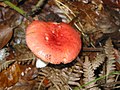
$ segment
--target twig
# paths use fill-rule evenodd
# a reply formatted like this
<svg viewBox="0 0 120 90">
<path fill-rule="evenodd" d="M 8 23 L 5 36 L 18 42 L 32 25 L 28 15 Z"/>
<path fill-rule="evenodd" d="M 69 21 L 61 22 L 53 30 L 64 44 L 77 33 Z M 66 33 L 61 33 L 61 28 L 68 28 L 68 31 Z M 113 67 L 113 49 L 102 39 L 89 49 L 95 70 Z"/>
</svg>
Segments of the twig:
<svg viewBox="0 0 120 90">
<path fill-rule="evenodd" d="M 31 10 L 33 11 L 37 11 L 36 10 L 40 9 L 41 5 L 42 6 L 44 2 L 45 1 L 47 0 L 39 0 L 35 7 Z"/>
<path fill-rule="evenodd" d="M 32 10 L 32 11 L 29 12 L 28 15 L 33 15 L 39 10 L 41 10 L 41 6 L 43 5 L 46 0 L 39 0 L 38 2 Z"/>
<path fill-rule="evenodd" d="M 84 46 L 82 50 L 85 52 L 100 52 L 104 50 L 103 48 L 94 48 L 90 47 L 92 48 L 85 47 Z"/>
</svg>

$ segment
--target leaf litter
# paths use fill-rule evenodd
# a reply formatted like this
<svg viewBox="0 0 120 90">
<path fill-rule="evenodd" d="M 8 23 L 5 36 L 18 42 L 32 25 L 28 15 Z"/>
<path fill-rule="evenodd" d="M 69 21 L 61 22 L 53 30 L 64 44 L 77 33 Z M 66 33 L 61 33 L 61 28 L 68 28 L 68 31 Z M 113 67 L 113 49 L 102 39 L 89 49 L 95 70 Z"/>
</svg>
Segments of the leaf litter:
<svg viewBox="0 0 120 90">
<path fill-rule="evenodd" d="M 45 67 L 41 68 L 36 68 L 35 64 L 36 64 L 37 57 L 30 51 L 26 44 L 25 37 L 25 30 L 30 22 L 27 18 L 21 15 L 13 9 L 11 8 L 2 1 L 0 1 L 0 59 L 0 90 L 27 90 L 25 89 L 34 90 L 119 90 L 120 84 L 120 79 L 119 75 L 108 75 L 113 72 L 120 71 L 120 37 L 119 39 L 120 33 L 120 0 L 26 0 L 28 1 L 20 0 L 11 0 L 11 4 L 12 3 L 25 11 L 32 18 L 36 20 L 51 21 L 60 22 L 64 22 L 68 23 L 79 31 L 82 35 L 83 46 L 82 47 L 83 49 L 74 61 L 68 64 L 63 64 L 57 65 L 49 64 Z M 106 77 L 96 81 L 96 79 L 104 76 L 107 75 Z M 41 7 L 38 7 L 40 1 L 43 2 Z"/>
</svg>

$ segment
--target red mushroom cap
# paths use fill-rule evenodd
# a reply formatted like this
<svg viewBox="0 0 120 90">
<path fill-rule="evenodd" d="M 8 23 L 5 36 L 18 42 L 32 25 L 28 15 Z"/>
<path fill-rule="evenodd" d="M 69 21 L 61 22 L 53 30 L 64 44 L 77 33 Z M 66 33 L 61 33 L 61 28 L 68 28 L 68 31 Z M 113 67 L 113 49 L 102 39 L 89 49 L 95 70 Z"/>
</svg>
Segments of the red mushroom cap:
<svg viewBox="0 0 120 90">
<path fill-rule="evenodd" d="M 80 34 L 76 31 L 69 25 L 65 23 L 46 22 L 40 21 L 34 21 L 27 27 L 26 34 L 26 42 L 28 46 L 35 55 L 41 59 L 46 62 L 49 62 L 53 64 L 57 64 L 64 63 L 64 64 L 69 63 L 75 59 L 79 52 L 81 48 L 81 43 Z"/>
</svg>

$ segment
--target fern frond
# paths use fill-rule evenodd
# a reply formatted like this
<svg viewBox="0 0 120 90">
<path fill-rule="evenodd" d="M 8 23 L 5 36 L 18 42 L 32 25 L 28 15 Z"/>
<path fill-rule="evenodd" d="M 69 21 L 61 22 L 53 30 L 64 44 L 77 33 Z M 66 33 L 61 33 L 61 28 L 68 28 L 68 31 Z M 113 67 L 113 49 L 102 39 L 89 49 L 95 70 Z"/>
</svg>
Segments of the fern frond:
<svg viewBox="0 0 120 90">
<path fill-rule="evenodd" d="M 42 79 L 46 77 L 50 82 L 50 84 L 49 82 L 50 87 L 48 86 L 46 86 L 50 88 L 50 90 L 54 89 L 52 90 L 69 90 L 70 88 L 70 86 L 68 85 L 66 77 L 62 76 L 61 71 L 61 70 L 49 67 L 44 67 L 46 68 L 42 68 L 39 72 L 39 76 L 42 78 L 39 78 L 39 82 L 42 82 Z M 41 83 L 41 88 L 43 84 L 44 83 Z"/>
<path fill-rule="evenodd" d="M 88 56 L 85 56 L 85 61 L 83 65 L 84 76 L 83 74 L 84 78 L 83 80 L 85 84 L 91 81 L 95 80 L 94 72 L 91 62 L 89 60 Z M 97 82 L 92 82 L 94 83 L 90 83 L 89 85 L 85 86 L 85 89 L 94 90 L 99 90 L 99 88 L 94 86 L 96 86 L 96 84 L 95 83 Z"/>
<path fill-rule="evenodd" d="M 116 67 L 115 69 L 115 61 L 114 50 L 113 45 L 111 39 L 109 39 L 106 41 L 105 48 L 105 53 L 107 58 L 106 67 L 106 73 L 107 75 L 112 72 L 115 71 Z M 111 75 L 113 76 L 109 76 L 106 78 L 106 82 L 114 82 L 115 81 L 115 77 L 114 79 L 115 75 Z"/>
<path fill-rule="evenodd" d="M 71 67 L 67 67 L 60 69 L 59 69 L 52 67 L 47 67 L 40 69 L 39 73 L 39 77 L 40 77 L 38 81 L 40 82 L 38 83 L 42 82 L 43 79 L 46 78 L 49 80 L 49 85 L 46 87 L 49 87 L 49 90 L 72 90 L 71 88 L 72 84 L 74 86 L 80 86 L 80 79 L 82 72 L 82 68 L 80 63 L 78 62 L 76 63 Z M 41 83 L 41 88 L 43 84 L 44 83 Z"/>
<path fill-rule="evenodd" d="M 31 52 L 23 54 L 22 54 L 19 56 L 15 58 L 18 63 L 24 65 L 25 64 L 29 65 L 30 64 L 35 65 L 36 60 L 34 59 L 36 59 L 35 55 Z"/>
<path fill-rule="evenodd" d="M 80 83 L 79 83 L 82 72 L 83 73 L 81 65 L 78 61 L 76 64 L 75 62 L 75 65 L 70 68 L 64 68 L 62 71 L 62 75 L 66 77 L 68 81 L 68 83 L 69 85 L 80 86 Z"/>
<path fill-rule="evenodd" d="M 91 61 L 93 69 L 96 70 L 97 68 L 98 67 L 104 62 L 105 58 L 105 54 L 97 54 L 97 55 L 94 60 Z"/>
<path fill-rule="evenodd" d="M 15 60 L 11 60 L 7 61 L 2 62 L 1 66 L 0 64 L 0 72 L 3 70 L 7 69 L 10 65 L 11 64 L 15 62 Z"/>
</svg>

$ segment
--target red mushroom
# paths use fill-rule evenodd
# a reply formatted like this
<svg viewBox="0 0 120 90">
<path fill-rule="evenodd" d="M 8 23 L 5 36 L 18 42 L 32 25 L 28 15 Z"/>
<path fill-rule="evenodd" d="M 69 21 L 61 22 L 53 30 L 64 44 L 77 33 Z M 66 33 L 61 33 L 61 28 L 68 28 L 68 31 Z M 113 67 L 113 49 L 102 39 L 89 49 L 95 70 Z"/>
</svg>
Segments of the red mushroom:
<svg viewBox="0 0 120 90">
<path fill-rule="evenodd" d="M 26 34 L 26 42 L 28 46 L 35 55 L 39 58 L 46 62 L 53 63 L 51 64 L 56 64 L 65 63 L 63 64 L 69 63 L 75 59 L 79 52 L 81 48 L 81 43 L 80 34 L 76 31 L 69 25 L 65 23 L 60 23 L 50 22 L 36 21 L 38 20 L 34 21 L 27 27 Z"/>
</svg>

